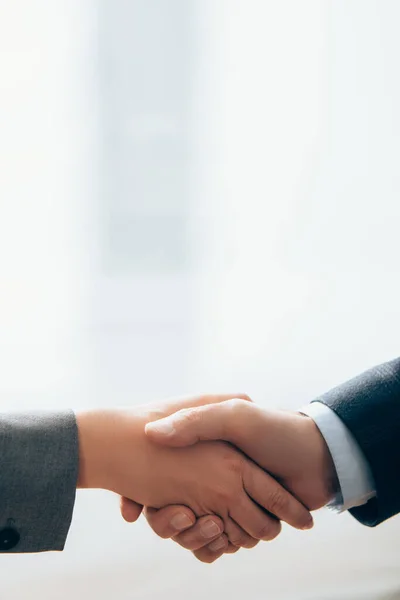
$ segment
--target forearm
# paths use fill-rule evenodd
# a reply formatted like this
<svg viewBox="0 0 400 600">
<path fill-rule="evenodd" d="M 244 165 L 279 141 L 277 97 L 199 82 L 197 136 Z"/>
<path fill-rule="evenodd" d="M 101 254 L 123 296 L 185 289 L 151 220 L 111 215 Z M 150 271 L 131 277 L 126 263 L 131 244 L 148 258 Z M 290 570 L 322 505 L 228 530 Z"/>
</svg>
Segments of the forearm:
<svg viewBox="0 0 400 600">
<path fill-rule="evenodd" d="M 138 408 L 125 410 L 105 409 L 78 412 L 76 416 L 78 428 L 79 446 L 79 470 L 77 488 L 103 489 L 117 493 L 144 504 L 147 496 L 146 473 L 151 470 L 151 461 L 149 457 L 149 442 L 146 438 L 144 430 L 145 425 L 149 420 L 145 409 Z"/>
<path fill-rule="evenodd" d="M 79 450 L 78 457 L 78 471 L 77 488 L 84 489 L 100 489 L 107 486 L 108 480 L 107 474 L 110 469 L 107 465 L 111 460 L 113 445 L 113 441 L 110 437 L 110 423 L 111 416 L 107 410 L 102 411 L 93 410 L 78 412 L 76 416 L 78 435 L 78 446 Z"/>
</svg>

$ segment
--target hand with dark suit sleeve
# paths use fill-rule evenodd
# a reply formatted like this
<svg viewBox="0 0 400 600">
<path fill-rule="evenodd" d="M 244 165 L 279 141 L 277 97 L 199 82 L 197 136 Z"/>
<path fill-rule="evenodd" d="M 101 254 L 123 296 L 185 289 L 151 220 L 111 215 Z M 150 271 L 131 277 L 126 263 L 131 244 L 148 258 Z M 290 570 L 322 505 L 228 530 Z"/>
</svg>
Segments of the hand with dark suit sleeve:
<svg viewBox="0 0 400 600">
<path fill-rule="evenodd" d="M 311 510 L 330 504 L 339 509 L 348 509 L 363 525 L 374 526 L 400 512 L 400 485 L 396 476 L 400 466 L 400 358 L 376 367 L 335 388 L 301 411 L 310 417 L 293 412 L 263 410 L 255 405 L 232 400 L 218 405 L 184 410 L 170 417 L 147 425 L 146 433 L 156 443 L 174 446 L 183 446 L 207 439 L 223 439 L 235 444 L 273 475 Z"/>
<path fill-rule="evenodd" d="M 374 483 L 374 497 L 364 504 L 353 508 L 350 513 L 362 523 L 369 526 L 375 526 L 400 512 L 400 480 L 398 476 L 400 472 L 400 357 L 373 368 L 332 390 L 314 401 L 322 403 L 334 411 L 352 434 L 369 466 Z"/>
</svg>

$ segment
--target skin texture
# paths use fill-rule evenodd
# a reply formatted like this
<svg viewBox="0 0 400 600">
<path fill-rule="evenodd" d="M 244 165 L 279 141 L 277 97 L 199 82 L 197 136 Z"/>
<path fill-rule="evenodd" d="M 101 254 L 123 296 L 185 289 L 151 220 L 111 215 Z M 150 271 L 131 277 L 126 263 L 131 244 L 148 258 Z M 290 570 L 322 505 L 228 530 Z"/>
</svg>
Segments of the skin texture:
<svg viewBox="0 0 400 600">
<path fill-rule="evenodd" d="M 328 449 L 323 438 L 312 420 L 298 413 L 290 412 L 265 410 L 251 403 L 233 399 L 205 406 L 182 410 L 171 417 L 146 425 L 146 434 L 153 442 L 172 447 L 182 447 L 189 446 L 203 440 L 220 439 L 228 441 L 236 446 L 274 476 L 306 506 L 312 511 L 328 504 L 338 487 L 334 466 Z M 185 543 L 188 538 L 192 545 L 201 542 L 196 525 L 187 528 L 184 539 L 182 534 L 175 535 L 174 539 L 183 546 L 192 549 Z M 159 511 L 157 522 L 153 515 L 151 523 L 156 532 L 165 519 L 163 511 Z M 205 544 L 201 550 L 197 549 L 197 555 L 200 560 L 207 560 L 210 556 L 209 547 Z M 224 552 L 219 552 L 217 558 Z"/>
<path fill-rule="evenodd" d="M 155 509 L 163 507 L 184 506 L 190 509 L 189 523 L 193 522 L 193 516 L 203 519 L 196 526 L 203 542 L 211 540 L 232 553 L 239 546 L 252 547 L 259 539 L 272 540 L 280 531 L 279 519 L 283 518 L 294 526 L 304 528 L 312 526 L 312 520 L 307 510 L 270 476 L 230 445 L 219 441 L 198 443 L 187 448 L 166 448 L 153 443 L 145 433 L 146 424 L 183 406 L 211 402 L 222 397 L 199 397 L 125 410 L 90 411 L 77 414 L 80 454 L 80 466 L 78 487 L 104 488 L 117 493 L 133 501 L 132 506 L 138 517 L 141 504 L 152 508 L 145 511 L 150 520 L 156 520 Z M 197 544 L 188 533 L 183 533 L 180 542 L 196 550 Z M 182 526 L 182 514 L 180 510 L 174 521 Z M 206 530 L 212 536 L 207 538 L 204 534 Z M 221 523 L 224 533 L 221 538 Z"/>
</svg>

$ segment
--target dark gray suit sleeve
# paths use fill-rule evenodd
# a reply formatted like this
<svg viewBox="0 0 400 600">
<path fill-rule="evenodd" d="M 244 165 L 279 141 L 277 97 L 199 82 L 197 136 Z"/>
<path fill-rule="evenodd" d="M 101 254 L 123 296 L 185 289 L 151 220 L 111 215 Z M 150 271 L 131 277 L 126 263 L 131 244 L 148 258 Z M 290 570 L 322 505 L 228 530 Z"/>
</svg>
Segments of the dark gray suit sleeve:
<svg viewBox="0 0 400 600">
<path fill-rule="evenodd" d="M 6 414 L 0 415 L 0 552 L 20 553 L 29 552 L 38 552 L 63 549 L 70 525 L 74 505 L 78 472 L 78 440 L 76 420 L 72 410 L 58 413 Z"/>
<path fill-rule="evenodd" d="M 332 390 L 316 400 L 325 404 L 335 411 L 352 433 L 369 464 L 375 484 L 376 496 L 365 504 L 350 511 L 361 523 L 373 527 L 400 512 L 400 359 L 398 358 L 369 370 L 346 383 Z"/>
</svg>

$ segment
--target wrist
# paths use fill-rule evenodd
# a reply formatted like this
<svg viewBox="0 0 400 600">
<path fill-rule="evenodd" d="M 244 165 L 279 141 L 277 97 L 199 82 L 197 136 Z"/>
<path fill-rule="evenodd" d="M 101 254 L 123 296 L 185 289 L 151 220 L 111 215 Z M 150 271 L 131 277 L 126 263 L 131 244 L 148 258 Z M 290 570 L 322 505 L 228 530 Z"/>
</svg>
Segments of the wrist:
<svg viewBox="0 0 400 600">
<path fill-rule="evenodd" d="M 105 414 L 105 411 L 93 410 L 76 413 L 76 419 L 78 431 L 79 455 L 79 463 L 77 487 L 89 489 L 91 488 L 104 489 L 108 488 L 107 466 L 110 461 L 111 450 L 109 444 L 109 415 Z M 104 451 L 108 448 L 108 452 Z"/>
<path fill-rule="evenodd" d="M 77 487 L 88 489 L 102 489 L 114 492 L 134 500 L 140 499 L 146 486 L 146 476 L 150 443 L 146 439 L 144 428 L 147 421 L 146 414 L 138 409 L 130 410 L 103 409 L 86 411 L 77 413 L 76 418 L 78 431 L 79 453 L 79 463 Z"/>
<path fill-rule="evenodd" d="M 313 419 L 305 415 L 301 414 L 305 430 L 305 434 L 309 440 L 312 453 L 314 458 L 311 464 L 310 473 L 310 495 L 312 507 L 311 510 L 315 510 L 323 507 L 330 503 L 337 495 L 340 489 L 339 483 L 334 463 L 330 452 L 325 440 Z"/>
</svg>

